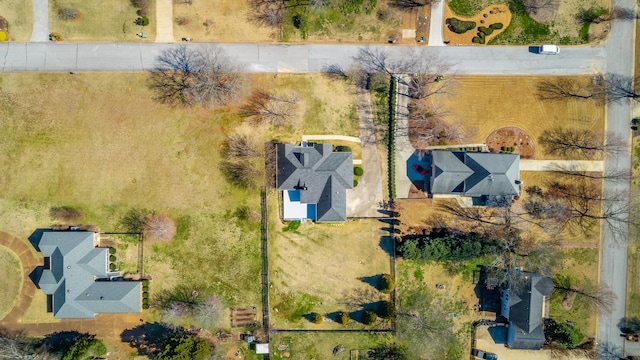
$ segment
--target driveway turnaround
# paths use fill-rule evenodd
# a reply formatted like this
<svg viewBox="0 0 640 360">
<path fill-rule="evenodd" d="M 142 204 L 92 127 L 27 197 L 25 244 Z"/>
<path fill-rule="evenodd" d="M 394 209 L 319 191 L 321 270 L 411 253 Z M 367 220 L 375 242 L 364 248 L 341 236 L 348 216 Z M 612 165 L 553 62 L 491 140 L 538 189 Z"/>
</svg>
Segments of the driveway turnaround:
<svg viewBox="0 0 640 360">
<path fill-rule="evenodd" d="M 6 232 L 0 232 L 0 245 L 8 248 L 15 253 L 18 257 L 22 266 L 23 282 L 22 288 L 17 300 L 12 309 L 4 318 L 0 320 L 0 325 L 5 326 L 9 326 L 18 322 L 27 311 L 35 294 L 36 288 L 29 275 L 37 266 L 43 264 L 33 253 L 31 245 L 24 241 Z"/>
<path fill-rule="evenodd" d="M 30 42 L 48 42 L 50 33 L 49 28 L 48 3 L 48 0 L 33 0 L 33 28 Z"/>
</svg>

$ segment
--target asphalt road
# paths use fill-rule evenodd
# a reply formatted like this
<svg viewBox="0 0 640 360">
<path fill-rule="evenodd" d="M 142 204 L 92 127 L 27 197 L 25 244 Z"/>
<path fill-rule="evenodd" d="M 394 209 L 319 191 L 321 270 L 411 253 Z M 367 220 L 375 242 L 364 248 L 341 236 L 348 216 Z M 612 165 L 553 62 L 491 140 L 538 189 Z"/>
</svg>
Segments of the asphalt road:
<svg viewBox="0 0 640 360">
<path fill-rule="evenodd" d="M 140 71 L 152 68 L 156 57 L 162 49 L 178 45 L 157 43 L 0 43 L 0 71 L 5 72 L 36 71 Z M 598 45 L 581 47 L 563 48 L 559 55 L 553 56 L 536 54 L 527 47 L 474 47 L 464 46 L 430 47 L 423 46 L 424 51 L 435 54 L 441 59 L 452 65 L 451 71 L 461 74 L 562 74 L 570 75 L 589 74 L 603 70 L 606 65 L 604 48 Z M 253 44 L 216 44 L 243 65 L 248 72 L 320 72 L 326 65 L 337 64 L 347 68 L 362 45 L 325 45 L 319 44 L 305 45 Z M 391 57 L 406 57 L 412 47 L 407 46 L 390 45 L 388 46 L 374 46 L 387 49 Z M 185 46 L 212 46 L 210 45 L 189 43 Z"/>
<path fill-rule="evenodd" d="M 629 238 L 628 226 L 624 225 L 615 230 L 605 224 L 602 228 L 602 235 L 600 259 L 600 274 L 599 281 L 610 288 L 616 298 L 614 305 L 610 313 L 604 312 L 599 314 L 597 328 L 597 339 L 599 350 L 609 349 L 618 355 L 640 355 L 640 354 L 625 354 L 624 341 L 620 334 L 620 322 L 625 318 L 626 302 L 627 250 Z M 617 21 L 612 24 L 609 36 L 604 47 L 607 60 L 606 68 L 607 72 L 632 76 L 634 61 L 633 55 L 635 31 L 633 21 Z M 632 137 L 630 127 L 632 105 L 629 100 L 617 103 L 609 104 L 607 108 L 607 130 L 630 142 Z M 623 152 L 614 156 L 607 156 L 605 163 L 605 171 L 612 173 L 622 170 L 630 172 L 631 160 L 630 152 Z M 604 180 L 604 198 L 611 194 L 629 193 L 631 185 L 627 182 L 617 182 L 613 180 Z M 614 7 L 635 10 L 635 2 L 631 0 L 613 0 Z M 624 208 L 628 206 L 629 197 L 625 196 L 625 201 L 607 201 L 604 207 Z M 628 214 L 622 220 L 628 218 Z"/>
</svg>

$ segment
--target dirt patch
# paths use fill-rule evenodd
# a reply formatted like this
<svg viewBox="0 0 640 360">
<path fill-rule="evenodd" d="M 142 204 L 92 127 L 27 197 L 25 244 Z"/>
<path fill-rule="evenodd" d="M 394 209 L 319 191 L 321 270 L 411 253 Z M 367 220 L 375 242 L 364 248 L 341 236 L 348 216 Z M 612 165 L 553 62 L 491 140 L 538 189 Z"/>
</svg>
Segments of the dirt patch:
<svg viewBox="0 0 640 360">
<path fill-rule="evenodd" d="M 524 1 L 527 14 L 538 23 L 546 23 L 551 19 L 558 9 L 560 1 L 541 0 L 528 0 Z"/>
<path fill-rule="evenodd" d="M 499 153 L 505 149 L 512 147 L 516 149 L 512 153 L 520 154 L 521 158 L 530 159 L 534 157 L 535 153 L 535 145 L 533 139 L 524 131 L 516 127 L 504 127 L 506 128 L 501 128 L 491 133 L 487 139 L 486 142 L 490 152 Z"/>
<path fill-rule="evenodd" d="M 257 309 L 254 305 L 254 307 L 231 308 L 231 327 L 237 328 L 238 327 L 243 327 L 252 324 L 256 322 Z"/>
<path fill-rule="evenodd" d="M 485 44 L 505 30 L 510 24 L 512 15 L 509 9 L 506 5 L 492 5 L 487 7 L 473 17 L 462 17 L 455 14 L 445 2 L 444 18 L 447 19 L 443 27 L 443 40 L 454 45 L 473 45 L 472 39 L 478 35 L 478 27 L 489 27 L 490 25 L 499 23 L 503 25 L 501 29 L 495 29 L 490 34 L 485 36 Z M 448 23 L 450 18 L 455 18 L 464 21 L 472 21 L 477 25 L 472 29 L 460 34 L 454 32 Z"/>
</svg>

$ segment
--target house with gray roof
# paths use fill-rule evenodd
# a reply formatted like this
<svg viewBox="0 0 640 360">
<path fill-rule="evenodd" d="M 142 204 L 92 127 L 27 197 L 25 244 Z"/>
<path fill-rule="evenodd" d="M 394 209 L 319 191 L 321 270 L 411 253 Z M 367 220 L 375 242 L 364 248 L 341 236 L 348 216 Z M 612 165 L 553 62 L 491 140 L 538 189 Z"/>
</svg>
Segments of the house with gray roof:
<svg viewBox="0 0 640 360">
<path fill-rule="evenodd" d="M 552 279 L 549 277 L 533 273 L 524 273 L 525 279 L 525 284 L 514 289 L 510 286 L 500 290 L 501 306 L 500 315 L 505 318 L 508 322 L 506 345 L 510 348 L 515 349 L 537 350 L 541 349 L 545 341 L 543 316 L 546 300 L 551 294 L 554 287 Z"/>
<path fill-rule="evenodd" d="M 346 221 L 346 190 L 353 188 L 353 156 L 351 152 L 334 152 L 331 144 L 320 144 L 308 145 L 304 143 L 300 146 L 289 144 L 277 144 L 276 173 L 276 187 L 283 192 L 283 220 L 314 220 L 318 222 L 335 222 Z"/>
<path fill-rule="evenodd" d="M 44 232 L 38 246 L 44 257 L 44 265 L 42 273 L 37 283 L 39 287 L 48 297 L 55 318 L 94 318 L 97 313 L 135 313 L 141 311 L 141 283 L 136 281 L 116 281 L 122 277 L 118 271 L 109 271 L 108 265 L 109 249 L 98 247 L 99 239 L 99 233 L 83 231 L 51 231 Z"/>
<path fill-rule="evenodd" d="M 486 200 L 492 197 L 510 197 L 519 195 L 521 182 L 519 178 L 519 154 L 504 154 L 481 152 L 469 152 L 438 150 L 433 150 L 432 157 L 430 187 L 430 193 L 434 195 L 442 194 L 451 195 L 458 195 Z"/>
</svg>

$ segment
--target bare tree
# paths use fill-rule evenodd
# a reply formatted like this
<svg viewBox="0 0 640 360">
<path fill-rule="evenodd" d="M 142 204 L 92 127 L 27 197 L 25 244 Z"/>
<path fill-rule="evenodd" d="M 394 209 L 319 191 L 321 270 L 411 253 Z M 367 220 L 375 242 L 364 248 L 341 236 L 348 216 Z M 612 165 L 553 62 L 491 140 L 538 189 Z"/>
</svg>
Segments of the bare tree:
<svg viewBox="0 0 640 360">
<path fill-rule="evenodd" d="M 209 296 L 201 302 L 196 305 L 193 309 L 193 318 L 195 323 L 202 327 L 209 328 L 215 327 L 222 315 L 223 305 L 221 301 L 217 297 L 213 296 Z"/>
<path fill-rule="evenodd" d="M 12 333 L 4 329 L 0 329 L 0 359 L 21 360 L 34 360 L 43 354 L 36 349 L 37 344 L 27 340 L 23 333 Z"/>
<path fill-rule="evenodd" d="M 627 99 L 631 99 L 637 102 L 640 98 L 640 92 L 636 90 L 635 85 L 638 81 L 638 78 L 634 78 L 627 75 L 607 73 L 605 79 L 607 86 L 607 98 L 609 102 L 618 102 Z"/>
<path fill-rule="evenodd" d="M 538 139 L 546 154 L 561 157 L 573 159 L 588 158 L 597 158 L 601 159 L 608 155 L 616 155 L 627 148 L 626 142 L 615 134 L 609 133 L 603 137 L 589 130 L 563 127 L 557 127 L 550 130 L 545 130 Z"/>
<path fill-rule="evenodd" d="M 558 291 L 560 295 L 566 296 L 569 294 L 574 294 L 582 299 L 593 309 L 602 313 L 607 313 L 611 311 L 616 299 L 615 295 L 605 284 L 595 285 L 585 281 L 579 282 L 574 277 L 558 275 L 553 278 L 554 286 L 554 290 Z"/>
<path fill-rule="evenodd" d="M 260 146 L 252 133 L 248 134 L 235 132 L 229 135 L 228 135 L 223 144 L 223 154 L 226 158 L 235 159 L 239 159 L 254 158 L 262 156 L 263 153 Z"/>
<path fill-rule="evenodd" d="M 631 178 L 631 171 L 622 169 L 611 171 L 600 172 L 594 171 L 590 171 L 579 165 L 567 164 L 556 164 L 551 171 L 561 176 L 572 177 L 584 179 L 601 180 L 607 180 L 617 182 L 628 182 Z"/>
<path fill-rule="evenodd" d="M 221 162 L 221 170 L 228 182 L 243 188 L 248 188 L 255 185 L 257 179 L 262 179 L 264 173 L 248 161 L 233 159 L 229 159 Z"/>
<path fill-rule="evenodd" d="M 541 100 L 565 101 L 567 99 L 572 98 L 588 100 L 592 100 L 599 104 L 605 103 L 607 92 L 605 83 L 601 77 L 596 77 L 588 84 L 581 84 L 578 79 L 567 77 L 558 77 L 550 80 L 544 80 L 538 84 L 536 96 Z"/>
<path fill-rule="evenodd" d="M 153 213 L 148 215 L 145 222 L 143 232 L 145 239 L 148 239 L 152 241 L 168 241 L 172 240 L 176 233 L 176 224 L 168 215 L 159 213 Z"/>
<path fill-rule="evenodd" d="M 245 104 L 240 108 L 240 115 L 253 121 L 259 123 L 266 121 L 275 126 L 283 126 L 294 115 L 297 108 L 297 104 L 299 97 L 296 93 L 292 93 L 285 95 L 281 95 L 262 89 L 255 89 L 252 93 Z"/>
<path fill-rule="evenodd" d="M 205 47 L 197 48 L 187 47 L 183 45 L 166 49 L 156 58 L 156 66 L 150 72 L 149 87 L 156 92 L 156 100 L 174 106 L 188 106 L 199 104 L 204 106 L 223 105 L 234 99 L 240 89 L 244 79 L 234 60 L 229 57 L 220 49 L 216 47 Z"/>
</svg>

